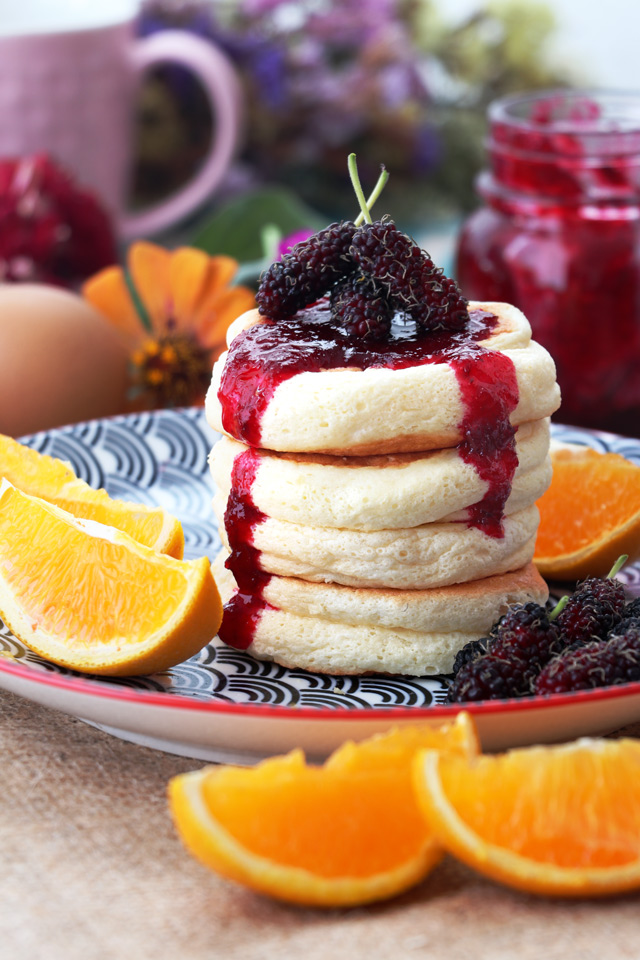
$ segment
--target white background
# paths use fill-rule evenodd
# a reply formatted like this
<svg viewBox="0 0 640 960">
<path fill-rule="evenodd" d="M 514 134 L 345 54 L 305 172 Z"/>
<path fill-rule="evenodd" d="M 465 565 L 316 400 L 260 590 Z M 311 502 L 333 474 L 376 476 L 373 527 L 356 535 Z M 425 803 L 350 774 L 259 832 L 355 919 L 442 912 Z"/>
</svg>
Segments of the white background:
<svg viewBox="0 0 640 960">
<path fill-rule="evenodd" d="M 558 58 L 566 59 L 578 81 L 587 85 L 611 88 L 640 90 L 640 0 L 546 0 L 555 17 L 557 26 L 551 52 L 555 63 Z M 440 0 L 439 9 L 443 17 L 452 22 L 478 8 L 479 0 Z"/>
</svg>

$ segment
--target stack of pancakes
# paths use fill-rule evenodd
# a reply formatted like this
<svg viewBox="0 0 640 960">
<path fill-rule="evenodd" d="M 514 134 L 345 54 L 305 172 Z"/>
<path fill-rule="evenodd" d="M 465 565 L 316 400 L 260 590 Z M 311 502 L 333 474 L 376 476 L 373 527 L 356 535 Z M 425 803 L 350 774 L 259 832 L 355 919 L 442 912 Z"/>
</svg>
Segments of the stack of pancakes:
<svg viewBox="0 0 640 960">
<path fill-rule="evenodd" d="M 260 447 L 250 450 L 254 462 L 251 498 L 260 520 L 249 533 L 265 576 L 260 589 L 262 604 L 251 637 L 250 653 L 286 666 L 334 674 L 377 672 L 420 676 L 450 672 L 456 652 L 467 642 L 484 635 L 510 604 L 530 600 L 545 602 L 548 590 L 531 562 L 539 518 L 535 502 L 550 484 L 549 417 L 560 404 L 554 364 L 548 353 L 531 339 L 531 328 L 522 313 L 508 304 L 469 304 L 494 314 L 499 320 L 481 346 L 508 356 L 517 381 L 518 401 L 509 419 L 514 427 L 518 463 L 502 519 L 502 536 L 490 535 L 471 522 L 469 509 L 483 500 L 488 487 L 471 461 L 461 455 L 464 403 L 459 380 L 447 361 L 394 368 L 342 369 L 299 373 L 279 383 L 261 419 Z M 224 518 L 233 484 L 234 462 L 250 448 L 235 438 L 225 435 L 213 448 L 210 463 L 217 490 L 214 504 L 223 543 L 229 548 Z M 215 367 L 206 405 L 208 423 L 223 432 L 218 390 L 226 358 L 224 353 Z M 221 554 L 214 566 L 224 601 L 231 597 L 236 586 Z M 262 318 L 253 310 L 231 326 L 228 341 Z"/>
</svg>

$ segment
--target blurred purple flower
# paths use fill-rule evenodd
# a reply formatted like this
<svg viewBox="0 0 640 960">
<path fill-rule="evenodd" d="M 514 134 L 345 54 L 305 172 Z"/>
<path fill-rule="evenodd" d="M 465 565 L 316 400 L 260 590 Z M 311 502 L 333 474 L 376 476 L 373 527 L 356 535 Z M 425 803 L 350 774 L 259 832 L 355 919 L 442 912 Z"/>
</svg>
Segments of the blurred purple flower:
<svg viewBox="0 0 640 960">
<path fill-rule="evenodd" d="M 182 26 L 212 40 L 231 58 L 244 82 L 247 118 L 244 159 L 266 180 L 285 182 L 303 197 L 335 218 L 354 200 L 348 183 L 341 196 L 346 153 L 357 149 L 362 173 L 374 176 L 380 162 L 386 161 L 396 176 L 409 182 L 418 174 L 432 171 L 442 158 L 441 136 L 429 117 L 432 102 L 410 32 L 410 20 L 402 0 L 239 0 L 234 4 L 214 4 L 200 0 L 147 0 L 143 8 L 143 33 L 164 27 Z"/>
<path fill-rule="evenodd" d="M 286 2 L 290 2 L 290 0 L 243 0 L 241 6 L 242 14 L 246 17 L 250 18 L 259 17 L 270 13 Z"/>
<path fill-rule="evenodd" d="M 310 228 L 297 231 L 281 240 L 278 246 L 278 257 L 281 257 L 287 253 L 297 244 L 303 242 L 313 235 L 315 231 Z"/>
<path fill-rule="evenodd" d="M 182 29 L 208 40 L 215 40 L 215 26 L 210 10 L 199 3 L 170 2 L 172 0 L 148 0 L 142 5 L 137 22 L 137 32 L 140 37 L 147 37 L 166 29 Z M 199 86 L 191 71 L 175 63 L 168 63 L 162 66 L 162 73 L 178 98 L 183 102 L 190 100 Z"/>
<path fill-rule="evenodd" d="M 252 77 L 258 91 L 270 109 L 283 110 L 288 103 L 286 51 L 283 45 L 270 40 L 256 32 L 240 33 L 222 28 L 215 20 L 210 6 L 197 2 L 187 3 L 168 0 L 149 0 L 143 5 L 138 21 L 138 34 L 144 37 L 165 29 L 182 29 L 213 42 L 237 64 Z M 179 97 L 188 98 L 197 82 L 191 72 L 179 66 L 171 65 L 164 68 L 168 78 Z M 283 0 L 263 0 L 255 3 L 262 13 L 277 6 Z"/>
<path fill-rule="evenodd" d="M 254 56 L 248 66 L 257 88 L 269 108 L 276 111 L 284 109 L 289 100 L 287 73 L 286 55 L 284 50 L 273 44 L 264 43 L 256 47 Z"/>
<path fill-rule="evenodd" d="M 420 175 L 430 172 L 439 164 L 443 157 L 443 147 L 441 139 L 433 126 L 424 125 L 416 131 L 411 160 L 411 167 L 416 174 Z"/>
</svg>

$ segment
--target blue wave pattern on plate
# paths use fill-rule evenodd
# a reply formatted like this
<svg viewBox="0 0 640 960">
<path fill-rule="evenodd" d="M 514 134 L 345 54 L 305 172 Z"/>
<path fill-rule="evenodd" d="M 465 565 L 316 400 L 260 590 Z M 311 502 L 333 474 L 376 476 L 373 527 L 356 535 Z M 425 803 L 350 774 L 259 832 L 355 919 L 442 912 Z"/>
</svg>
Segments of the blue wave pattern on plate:
<svg viewBox="0 0 640 960">
<path fill-rule="evenodd" d="M 208 427 L 201 408 L 173 411 L 162 411 L 85 423 L 37 434 L 24 441 L 39 451 L 69 461 L 77 475 L 95 487 L 104 487 L 111 496 L 163 507 L 181 520 L 185 534 L 185 557 L 214 556 L 221 545 L 211 507 L 213 485 L 208 466 L 208 455 L 217 435 Z M 135 678 L 94 678 L 96 682 L 147 691 L 175 694 L 200 700 L 341 710 L 366 708 L 423 707 L 442 702 L 446 695 L 446 682 L 441 678 L 412 678 L 380 676 L 336 677 L 307 673 L 256 660 L 247 654 L 213 641 L 193 658 L 159 675 Z M 595 434 L 576 428 L 552 425 L 554 439 L 587 445 L 602 451 L 617 452 L 640 465 L 640 441 L 607 434 Z M 25 648 L 0 621 L 0 656 L 26 663 L 32 668 L 72 676 L 77 674 L 43 660 Z M 640 592 L 640 565 L 633 565 L 621 575 L 633 593 Z"/>
</svg>

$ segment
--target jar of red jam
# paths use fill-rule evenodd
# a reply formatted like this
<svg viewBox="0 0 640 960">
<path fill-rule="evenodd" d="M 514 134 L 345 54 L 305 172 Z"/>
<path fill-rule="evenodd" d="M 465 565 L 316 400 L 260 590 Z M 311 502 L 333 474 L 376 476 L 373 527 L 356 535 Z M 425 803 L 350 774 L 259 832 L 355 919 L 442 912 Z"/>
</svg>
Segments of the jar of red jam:
<svg viewBox="0 0 640 960">
<path fill-rule="evenodd" d="M 563 400 L 558 419 L 570 423 L 640 436 L 640 93 L 555 91 L 501 99 L 489 106 L 488 169 L 481 174 L 476 187 L 485 204 L 468 218 L 460 235 L 456 276 L 468 299 L 509 301 L 520 307 L 529 319 L 536 339 L 550 351 L 556 362 Z"/>
</svg>

